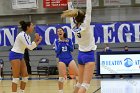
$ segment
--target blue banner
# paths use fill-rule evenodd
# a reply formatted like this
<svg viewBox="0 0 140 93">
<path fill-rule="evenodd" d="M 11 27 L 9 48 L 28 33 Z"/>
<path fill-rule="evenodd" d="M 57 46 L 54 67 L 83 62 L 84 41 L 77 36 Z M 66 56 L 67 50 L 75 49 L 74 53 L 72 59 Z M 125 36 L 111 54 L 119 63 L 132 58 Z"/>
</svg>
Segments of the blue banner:
<svg viewBox="0 0 140 93">
<path fill-rule="evenodd" d="M 71 30 L 70 25 L 71 24 L 58 24 L 54 25 L 36 25 L 36 29 L 35 27 L 36 32 L 40 34 L 43 38 L 42 43 L 41 41 L 41 45 L 47 45 L 45 44 L 50 45 L 54 44 L 55 39 L 58 38 L 57 35 L 56 31 L 57 32 L 56 30 L 61 27 L 64 28 L 64 29 L 68 36 L 68 38 L 71 38 L 73 42 L 74 43 L 75 43 L 75 39 L 74 34 L 69 30 Z"/>
<path fill-rule="evenodd" d="M 18 28 L 17 26 L 6 26 L 4 27 L 0 27 L 0 46 L 9 46 L 13 45 L 16 37 L 17 36 Z"/>
<path fill-rule="evenodd" d="M 93 35 L 95 39 L 95 42 L 98 43 L 115 43 L 132 42 L 140 42 L 140 22 L 118 22 L 114 23 L 91 23 L 91 31 L 93 31 Z M 55 25 L 36 25 L 36 32 L 40 34 L 43 38 L 43 40 L 41 44 L 44 45 L 50 45 L 54 44 L 55 39 L 57 38 L 57 34 L 56 32 L 57 28 L 61 27 L 64 28 L 65 32 L 67 33 L 69 38 L 71 38 L 74 43 L 76 44 L 77 42 L 75 39 L 74 35 L 71 31 L 71 29 L 70 24 L 57 24 Z"/>
<path fill-rule="evenodd" d="M 91 31 L 93 31 L 93 37 L 95 38 L 95 42 L 98 43 L 115 43 L 132 42 L 140 42 L 140 22 L 118 22 L 114 23 L 91 23 Z M 73 43 L 77 44 L 77 40 L 76 42 L 74 35 L 71 30 L 70 24 L 56 24 L 54 25 L 36 25 L 35 28 L 36 32 L 40 34 L 43 38 L 41 45 L 50 45 L 54 44 L 55 39 L 58 38 L 56 32 L 57 28 L 61 27 L 64 28 L 64 29 L 68 36 L 68 38 L 71 38 L 73 42 Z M 13 45 L 15 39 L 17 35 L 18 29 L 18 27 L 16 26 L 8 26 L 4 27 L 0 27 L 0 46 L 9 46 Z"/>
</svg>

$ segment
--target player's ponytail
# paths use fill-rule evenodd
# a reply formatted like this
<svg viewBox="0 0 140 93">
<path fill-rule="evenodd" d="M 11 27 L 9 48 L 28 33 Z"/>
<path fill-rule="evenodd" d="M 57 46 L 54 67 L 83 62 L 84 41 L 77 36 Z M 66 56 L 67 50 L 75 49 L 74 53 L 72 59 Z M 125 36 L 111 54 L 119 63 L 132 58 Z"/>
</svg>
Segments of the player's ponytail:
<svg viewBox="0 0 140 93">
<path fill-rule="evenodd" d="M 27 27 L 30 27 L 31 23 L 31 22 L 20 21 L 19 23 L 21 27 L 21 28 L 25 33 L 27 31 Z"/>
<path fill-rule="evenodd" d="M 85 12 L 81 10 L 78 10 L 78 14 L 75 18 L 75 22 L 78 23 L 83 23 L 85 18 Z"/>
<path fill-rule="evenodd" d="M 62 15 L 61 16 L 62 18 L 69 17 L 74 17 L 75 24 L 76 23 L 83 23 L 85 18 L 85 12 L 83 10 L 77 9 L 72 9 L 74 10 L 69 10 L 63 11 Z"/>
</svg>

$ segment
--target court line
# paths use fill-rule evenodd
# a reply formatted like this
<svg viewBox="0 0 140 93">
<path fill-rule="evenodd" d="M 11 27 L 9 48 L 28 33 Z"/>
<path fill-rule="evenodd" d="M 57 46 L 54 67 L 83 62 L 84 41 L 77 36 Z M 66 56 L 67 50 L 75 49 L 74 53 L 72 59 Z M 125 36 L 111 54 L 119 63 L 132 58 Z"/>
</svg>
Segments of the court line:
<svg viewBox="0 0 140 93">
<path fill-rule="evenodd" d="M 101 88 L 102 87 L 99 88 L 92 93 L 94 93 L 98 92 Z"/>
</svg>

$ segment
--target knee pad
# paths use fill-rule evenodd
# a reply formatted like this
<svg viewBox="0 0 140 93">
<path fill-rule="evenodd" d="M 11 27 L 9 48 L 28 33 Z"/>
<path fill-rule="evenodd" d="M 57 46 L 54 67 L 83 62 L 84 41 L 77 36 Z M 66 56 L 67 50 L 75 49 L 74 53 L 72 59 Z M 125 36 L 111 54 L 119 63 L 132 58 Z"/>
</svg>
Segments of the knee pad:
<svg viewBox="0 0 140 93">
<path fill-rule="evenodd" d="M 78 81 L 77 84 L 74 86 L 80 88 L 81 86 L 81 85 Z"/>
<path fill-rule="evenodd" d="M 28 77 L 22 77 L 22 81 L 26 83 L 28 82 Z"/>
<path fill-rule="evenodd" d="M 59 90 L 59 93 L 64 93 L 63 90 Z"/>
<path fill-rule="evenodd" d="M 58 81 L 63 83 L 65 80 L 65 78 L 63 77 L 59 77 L 59 80 Z"/>
<path fill-rule="evenodd" d="M 90 86 L 90 84 L 86 83 L 82 83 L 81 87 L 85 88 L 87 91 Z"/>
<path fill-rule="evenodd" d="M 16 84 L 19 84 L 19 78 L 13 78 L 12 82 Z"/>
</svg>

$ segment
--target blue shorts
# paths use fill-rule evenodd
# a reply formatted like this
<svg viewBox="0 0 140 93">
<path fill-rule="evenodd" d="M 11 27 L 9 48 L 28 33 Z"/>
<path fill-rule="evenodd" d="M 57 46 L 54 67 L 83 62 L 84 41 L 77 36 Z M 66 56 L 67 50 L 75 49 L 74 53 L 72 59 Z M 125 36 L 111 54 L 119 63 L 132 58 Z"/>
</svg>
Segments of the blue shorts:
<svg viewBox="0 0 140 93">
<path fill-rule="evenodd" d="M 12 60 L 18 59 L 22 60 L 24 56 L 24 54 L 18 53 L 12 51 L 11 50 L 9 54 L 9 58 L 10 62 Z"/>
<path fill-rule="evenodd" d="M 84 65 L 89 62 L 95 62 L 94 53 L 93 49 L 92 51 L 86 52 L 79 51 L 78 56 L 78 64 Z"/>
<path fill-rule="evenodd" d="M 66 59 L 59 59 L 59 63 L 60 62 L 66 63 L 64 64 L 68 67 L 70 63 L 73 59 L 74 58 L 70 58 Z"/>
</svg>

